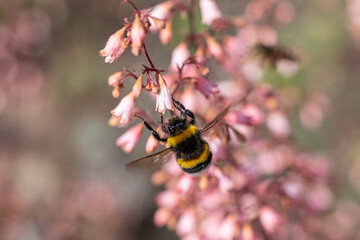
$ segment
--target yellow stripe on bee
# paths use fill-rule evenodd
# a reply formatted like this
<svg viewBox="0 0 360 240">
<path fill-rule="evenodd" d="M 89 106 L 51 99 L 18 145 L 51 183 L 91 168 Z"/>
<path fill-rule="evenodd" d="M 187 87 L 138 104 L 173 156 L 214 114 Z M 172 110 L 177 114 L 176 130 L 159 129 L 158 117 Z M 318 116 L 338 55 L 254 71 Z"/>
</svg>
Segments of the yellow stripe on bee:
<svg viewBox="0 0 360 240">
<path fill-rule="evenodd" d="M 199 164 L 206 161 L 210 153 L 209 147 L 207 143 L 205 143 L 204 149 L 200 155 L 196 158 L 192 159 L 188 159 L 188 160 L 180 158 L 177 159 L 177 163 L 179 164 L 181 168 L 189 169 L 193 168 Z"/>
<path fill-rule="evenodd" d="M 180 143 L 184 141 L 192 136 L 196 134 L 197 128 L 195 126 L 190 124 L 188 128 L 179 134 L 175 136 L 169 137 L 167 140 L 167 144 L 168 142 L 169 147 L 178 145 Z"/>
</svg>

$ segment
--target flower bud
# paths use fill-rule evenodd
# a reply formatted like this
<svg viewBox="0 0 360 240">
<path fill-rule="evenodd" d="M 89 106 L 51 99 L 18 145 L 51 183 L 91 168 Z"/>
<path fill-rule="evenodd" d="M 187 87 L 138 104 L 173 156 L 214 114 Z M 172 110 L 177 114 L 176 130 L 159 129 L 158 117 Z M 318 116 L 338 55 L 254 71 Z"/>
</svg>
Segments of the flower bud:
<svg viewBox="0 0 360 240">
<path fill-rule="evenodd" d="M 138 12 L 135 16 L 135 19 L 132 26 L 131 31 L 132 50 L 132 53 L 136 56 L 138 56 L 140 53 L 140 49 L 142 44 L 143 44 L 146 34 L 146 32 L 144 27 L 142 24 L 139 13 Z"/>
<path fill-rule="evenodd" d="M 206 98 L 208 98 L 215 95 L 219 93 L 219 89 L 218 89 L 217 85 L 201 77 L 196 80 L 195 85 L 196 89 L 200 91 Z"/>
<path fill-rule="evenodd" d="M 132 93 L 129 93 L 128 95 L 123 98 L 122 99 L 116 108 L 111 111 L 111 113 L 114 117 L 118 117 L 120 123 L 125 123 L 129 122 L 132 118 L 133 116 L 133 112 L 135 104 L 135 99 Z"/>
<path fill-rule="evenodd" d="M 281 223 L 281 218 L 279 214 L 274 210 L 270 207 L 269 207 L 266 206 L 261 208 L 259 213 L 260 221 L 266 232 L 271 234 L 272 233 L 274 232 Z"/>
<path fill-rule="evenodd" d="M 124 75 L 125 71 L 120 71 L 118 72 L 117 72 L 108 77 L 108 84 L 113 87 L 115 87 L 121 84 L 124 79 L 121 77 Z"/>
<path fill-rule="evenodd" d="M 224 54 L 220 44 L 215 40 L 216 39 L 210 36 L 207 36 L 206 38 L 208 49 L 211 55 L 213 55 L 216 59 L 220 60 L 222 59 Z"/>
<path fill-rule="evenodd" d="M 162 44 L 167 45 L 171 40 L 173 35 L 172 24 L 172 18 L 168 20 L 167 20 L 165 24 L 165 28 L 160 30 L 159 37 Z"/>
<path fill-rule="evenodd" d="M 138 98 L 142 90 L 143 86 L 142 84 L 143 80 L 144 73 L 142 74 L 141 74 L 139 78 L 136 81 L 136 82 L 133 87 L 132 92 L 134 96 L 134 98 Z"/>
<path fill-rule="evenodd" d="M 142 123 L 140 123 L 131 128 L 122 135 L 116 140 L 116 145 L 122 148 L 124 152 L 128 153 L 132 151 L 135 147 L 136 143 L 137 143 L 141 136 L 142 130 L 143 132 L 144 124 Z"/>
<path fill-rule="evenodd" d="M 203 24 L 210 25 L 216 19 L 222 17 L 222 15 L 215 1 L 213 0 L 200 0 L 201 19 L 201 21 Z"/>
<path fill-rule="evenodd" d="M 188 58 L 189 58 L 190 54 L 187 44 L 184 42 L 182 42 L 173 50 L 172 55 L 170 67 L 172 71 L 176 72 L 178 71 L 178 67 L 182 67 L 182 66 Z"/>
<path fill-rule="evenodd" d="M 153 135 L 150 135 L 147 141 L 146 146 L 146 152 L 149 154 L 153 152 L 158 146 L 159 145 L 159 141 L 155 139 Z"/>
</svg>

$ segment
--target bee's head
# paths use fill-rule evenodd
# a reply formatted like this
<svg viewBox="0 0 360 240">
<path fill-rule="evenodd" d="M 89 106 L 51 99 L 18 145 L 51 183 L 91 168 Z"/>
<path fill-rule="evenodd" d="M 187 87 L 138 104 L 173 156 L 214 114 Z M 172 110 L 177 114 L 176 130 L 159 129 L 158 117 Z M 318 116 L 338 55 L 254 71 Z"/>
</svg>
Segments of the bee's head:
<svg viewBox="0 0 360 240">
<path fill-rule="evenodd" d="M 175 116 L 169 119 L 169 121 L 168 132 L 169 130 L 170 135 L 174 136 L 180 133 L 187 128 L 186 120 L 185 119 L 181 119 L 177 116 Z"/>
</svg>

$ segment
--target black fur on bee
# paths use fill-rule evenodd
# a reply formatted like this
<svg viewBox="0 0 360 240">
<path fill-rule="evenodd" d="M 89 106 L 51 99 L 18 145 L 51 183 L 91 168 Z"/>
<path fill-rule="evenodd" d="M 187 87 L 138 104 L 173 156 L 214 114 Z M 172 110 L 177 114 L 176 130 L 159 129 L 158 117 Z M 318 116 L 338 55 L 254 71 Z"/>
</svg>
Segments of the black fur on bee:
<svg viewBox="0 0 360 240">
<path fill-rule="evenodd" d="M 195 118 L 194 114 L 189 110 L 184 107 L 181 103 L 173 99 L 175 108 L 179 110 L 181 116 L 173 116 L 169 119 L 168 124 L 164 124 L 162 114 L 160 123 L 163 131 L 170 136 L 166 138 L 161 138 L 157 132 L 143 119 L 145 126 L 151 131 L 153 135 L 158 141 L 167 142 L 172 151 L 176 153 L 176 161 L 183 171 L 195 175 L 205 171 L 210 164 L 212 159 L 212 155 L 207 142 L 202 139 L 199 130 L 194 126 Z M 187 120 L 188 116 L 190 119 L 189 123 Z"/>
</svg>

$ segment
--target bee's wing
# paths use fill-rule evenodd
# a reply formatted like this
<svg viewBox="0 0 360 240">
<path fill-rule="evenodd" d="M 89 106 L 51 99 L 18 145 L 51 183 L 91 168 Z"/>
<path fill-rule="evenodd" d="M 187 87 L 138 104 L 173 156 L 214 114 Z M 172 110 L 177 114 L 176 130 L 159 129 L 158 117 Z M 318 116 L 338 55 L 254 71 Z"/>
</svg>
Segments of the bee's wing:
<svg viewBox="0 0 360 240">
<path fill-rule="evenodd" d="M 232 105 L 229 105 L 221 112 L 211 121 L 203 128 L 200 130 L 200 134 L 202 135 L 205 134 L 209 135 L 208 134 L 212 135 L 211 134 L 209 130 L 211 129 L 216 130 L 218 130 L 224 127 L 225 125 L 225 121 L 224 123 L 223 119 L 227 113 L 231 106 Z"/>
<path fill-rule="evenodd" d="M 126 167 L 140 166 L 140 165 L 144 166 L 149 165 L 147 166 L 156 165 L 160 165 L 164 164 L 170 159 L 171 155 L 173 152 L 171 148 L 167 148 L 159 152 L 146 156 L 130 162 L 126 163 Z"/>
</svg>

